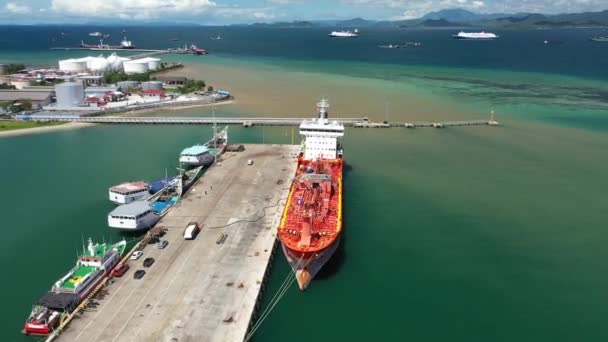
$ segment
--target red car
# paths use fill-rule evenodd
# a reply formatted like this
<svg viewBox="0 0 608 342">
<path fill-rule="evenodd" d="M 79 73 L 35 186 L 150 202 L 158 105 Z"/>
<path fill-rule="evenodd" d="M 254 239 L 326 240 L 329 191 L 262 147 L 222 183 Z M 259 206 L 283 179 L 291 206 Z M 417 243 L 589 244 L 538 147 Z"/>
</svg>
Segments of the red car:
<svg viewBox="0 0 608 342">
<path fill-rule="evenodd" d="M 131 267 L 126 263 L 120 263 L 111 271 L 111 275 L 114 277 L 120 277 L 126 273 L 126 271 Z"/>
</svg>

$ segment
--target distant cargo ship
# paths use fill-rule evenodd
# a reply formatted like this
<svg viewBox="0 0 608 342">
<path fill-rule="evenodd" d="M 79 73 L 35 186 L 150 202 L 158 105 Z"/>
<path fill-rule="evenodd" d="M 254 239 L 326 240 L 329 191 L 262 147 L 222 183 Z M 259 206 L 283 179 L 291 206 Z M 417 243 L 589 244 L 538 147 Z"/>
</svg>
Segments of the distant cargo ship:
<svg viewBox="0 0 608 342">
<path fill-rule="evenodd" d="M 101 41 L 100 39 L 100 43 L 96 45 L 94 44 L 85 44 L 84 41 L 81 41 L 80 47 L 84 48 L 97 49 L 134 49 L 135 47 L 129 39 L 128 41 L 126 37 L 124 37 L 120 44 L 121 45 L 112 45 L 104 44 L 102 39 Z"/>
<path fill-rule="evenodd" d="M 359 32 L 358 29 L 353 30 L 355 31 L 346 30 L 348 31 L 333 31 L 328 35 L 331 37 L 340 37 L 355 38 L 359 36 Z"/>
<path fill-rule="evenodd" d="M 462 31 L 452 37 L 456 39 L 469 40 L 490 40 L 497 39 L 500 37 L 499 36 L 493 33 L 481 31 L 482 32 L 464 32 Z"/>
<path fill-rule="evenodd" d="M 89 238 L 86 250 L 83 245 L 83 254 L 79 256 L 75 267 L 53 285 L 50 291 L 41 298 L 34 307 L 26 321 L 24 329 L 26 334 L 48 336 L 59 322 L 61 317 L 72 312 L 87 296 L 108 274 L 116 265 L 126 249 L 126 240 L 111 245 L 94 243 Z"/>
<path fill-rule="evenodd" d="M 324 98 L 317 106 L 319 119 L 301 122 L 300 133 L 302 137 L 302 148 L 298 158 L 296 172 L 279 226 L 278 233 L 286 259 L 293 270 L 300 289 L 305 290 L 318 272 L 330 259 L 339 246 L 342 227 L 342 199 L 343 145 L 344 126 L 336 121 L 330 122 L 328 115 L 329 104 Z"/>
</svg>

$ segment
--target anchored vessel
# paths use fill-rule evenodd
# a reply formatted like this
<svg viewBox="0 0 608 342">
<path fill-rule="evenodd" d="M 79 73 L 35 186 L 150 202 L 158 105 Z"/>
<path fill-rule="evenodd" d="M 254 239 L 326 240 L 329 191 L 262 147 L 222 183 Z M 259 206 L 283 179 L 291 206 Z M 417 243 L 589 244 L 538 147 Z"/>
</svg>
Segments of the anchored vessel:
<svg viewBox="0 0 608 342">
<path fill-rule="evenodd" d="M 490 40 L 497 39 L 500 37 L 499 36 L 493 33 L 481 31 L 482 32 L 464 32 L 462 31 L 452 37 L 456 39 L 469 40 Z"/>
<path fill-rule="evenodd" d="M 354 38 L 359 36 L 359 32 L 358 29 L 353 30 L 355 31 L 346 30 L 348 31 L 333 31 L 328 35 L 331 37 L 343 37 Z"/>
<path fill-rule="evenodd" d="M 180 155 L 179 161 L 182 165 L 191 166 L 207 166 L 213 163 L 216 157 L 217 156 L 223 153 L 228 141 L 228 125 L 223 130 L 215 134 L 213 138 L 207 142 L 201 145 L 194 145 L 183 150 Z"/>
<path fill-rule="evenodd" d="M 165 177 L 165 178 L 148 183 L 141 181 L 126 182 L 110 187 L 108 191 L 110 201 L 118 205 L 127 204 L 139 200 L 143 200 L 148 198 L 152 195 L 156 194 L 172 185 L 174 178 Z"/>
<path fill-rule="evenodd" d="M 319 118 L 302 122 L 300 126 L 302 141 L 296 172 L 278 230 L 278 234 L 282 244 L 282 248 L 288 262 L 294 271 L 300 289 L 305 290 L 318 272 L 334 253 L 339 245 L 342 226 L 342 183 L 344 126 L 336 121 L 330 122 L 327 111 L 329 107 L 327 100 L 323 99 L 317 105 Z"/>
<path fill-rule="evenodd" d="M 59 322 L 61 317 L 69 314 L 82 302 L 101 280 L 105 278 L 114 267 L 120 259 L 126 248 L 126 241 L 124 240 L 112 245 L 94 243 L 89 238 L 87 248 L 83 248 L 83 254 L 79 257 L 75 267 L 53 285 L 50 291 L 40 298 L 32 310 L 25 323 L 25 333 L 33 335 L 48 335 Z"/>
</svg>

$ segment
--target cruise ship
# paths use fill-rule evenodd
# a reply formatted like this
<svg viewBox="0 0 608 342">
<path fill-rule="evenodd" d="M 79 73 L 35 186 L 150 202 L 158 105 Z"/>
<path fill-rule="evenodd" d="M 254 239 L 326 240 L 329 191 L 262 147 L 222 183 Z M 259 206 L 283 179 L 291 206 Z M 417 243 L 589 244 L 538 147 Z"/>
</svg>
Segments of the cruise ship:
<svg viewBox="0 0 608 342">
<path fill-rule="evenodd" d="M 359 32 L 358 29 L 354 29 L 354 31 L 346 30 L 348 31 L 333 31 L 330 33 L 329 34 L 330 37 L 338 37 L 355 38 L 359 36 Z"/>
<path fill-rule="evenodd" d="M 500 37 L 499 36 L 493 33 L 481 31 L 482 32 L 464 32 L 462 31 L 452 37 L 456 39 L 467 40 L 490 40 L 497 39 Z"/>
<path fill-rule="evenodd" d="M 329 103 L 324 99 L 317 104 L 318 119 L 303 121 L 300 126 L 300 132 L 302 143 L 295 174 L 278 230 L 278 234 L 284 254 L 295 275 L 300 290 L 305 290 L 319 271 L 331 258 L 339 246 L 342 229 L 342 196 L 343 148 L 344 126 L 338 122 L 329 120 L 328 113 Z"/>
</svg>

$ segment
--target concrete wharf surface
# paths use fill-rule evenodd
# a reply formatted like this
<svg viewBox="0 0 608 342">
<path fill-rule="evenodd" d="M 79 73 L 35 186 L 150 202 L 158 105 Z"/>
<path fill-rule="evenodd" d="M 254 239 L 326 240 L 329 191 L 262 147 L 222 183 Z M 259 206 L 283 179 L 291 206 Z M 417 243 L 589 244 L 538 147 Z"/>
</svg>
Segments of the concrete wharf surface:
<svg viewBox="0 0 608 342">
<path fill-rule="evenodd" d="M 180 202 L 158 224 L 169 229 L 163 238 L 170 242 L 162 251 L 154 245 L 145 246 L 143 258 L 129 263 L 131 267 L 123 277 L 114 279 L 97 297 L 98 306 L 84 311 L 80 317 L 74 319 L 58 339 L 60 341 L 165 341 L 172 342 L 203 341 L 243 341 L 256 305 L 276 240 L 276 231 L 295 169 L 298 145 L 245 145 L 245 152 L 226 152 L 219 165 L 211 167 Z M 190 221 L 197 221 L 204 226 L 196 239 L 187 241 L 182 238 L 184 230 Z M 146 257 L 153 257 L 156 262 L 149 268 L 143 267 L 142 262 Z M 145 276 L 138 280 L 133 277 L 135 270 L 146 270 Z M 218 238 L 223 234 L 228 234 L 225 243 L 217 244 Z M 249 159 L 254 161 L 253 165 L 246 165 Z"/>
</svg>

